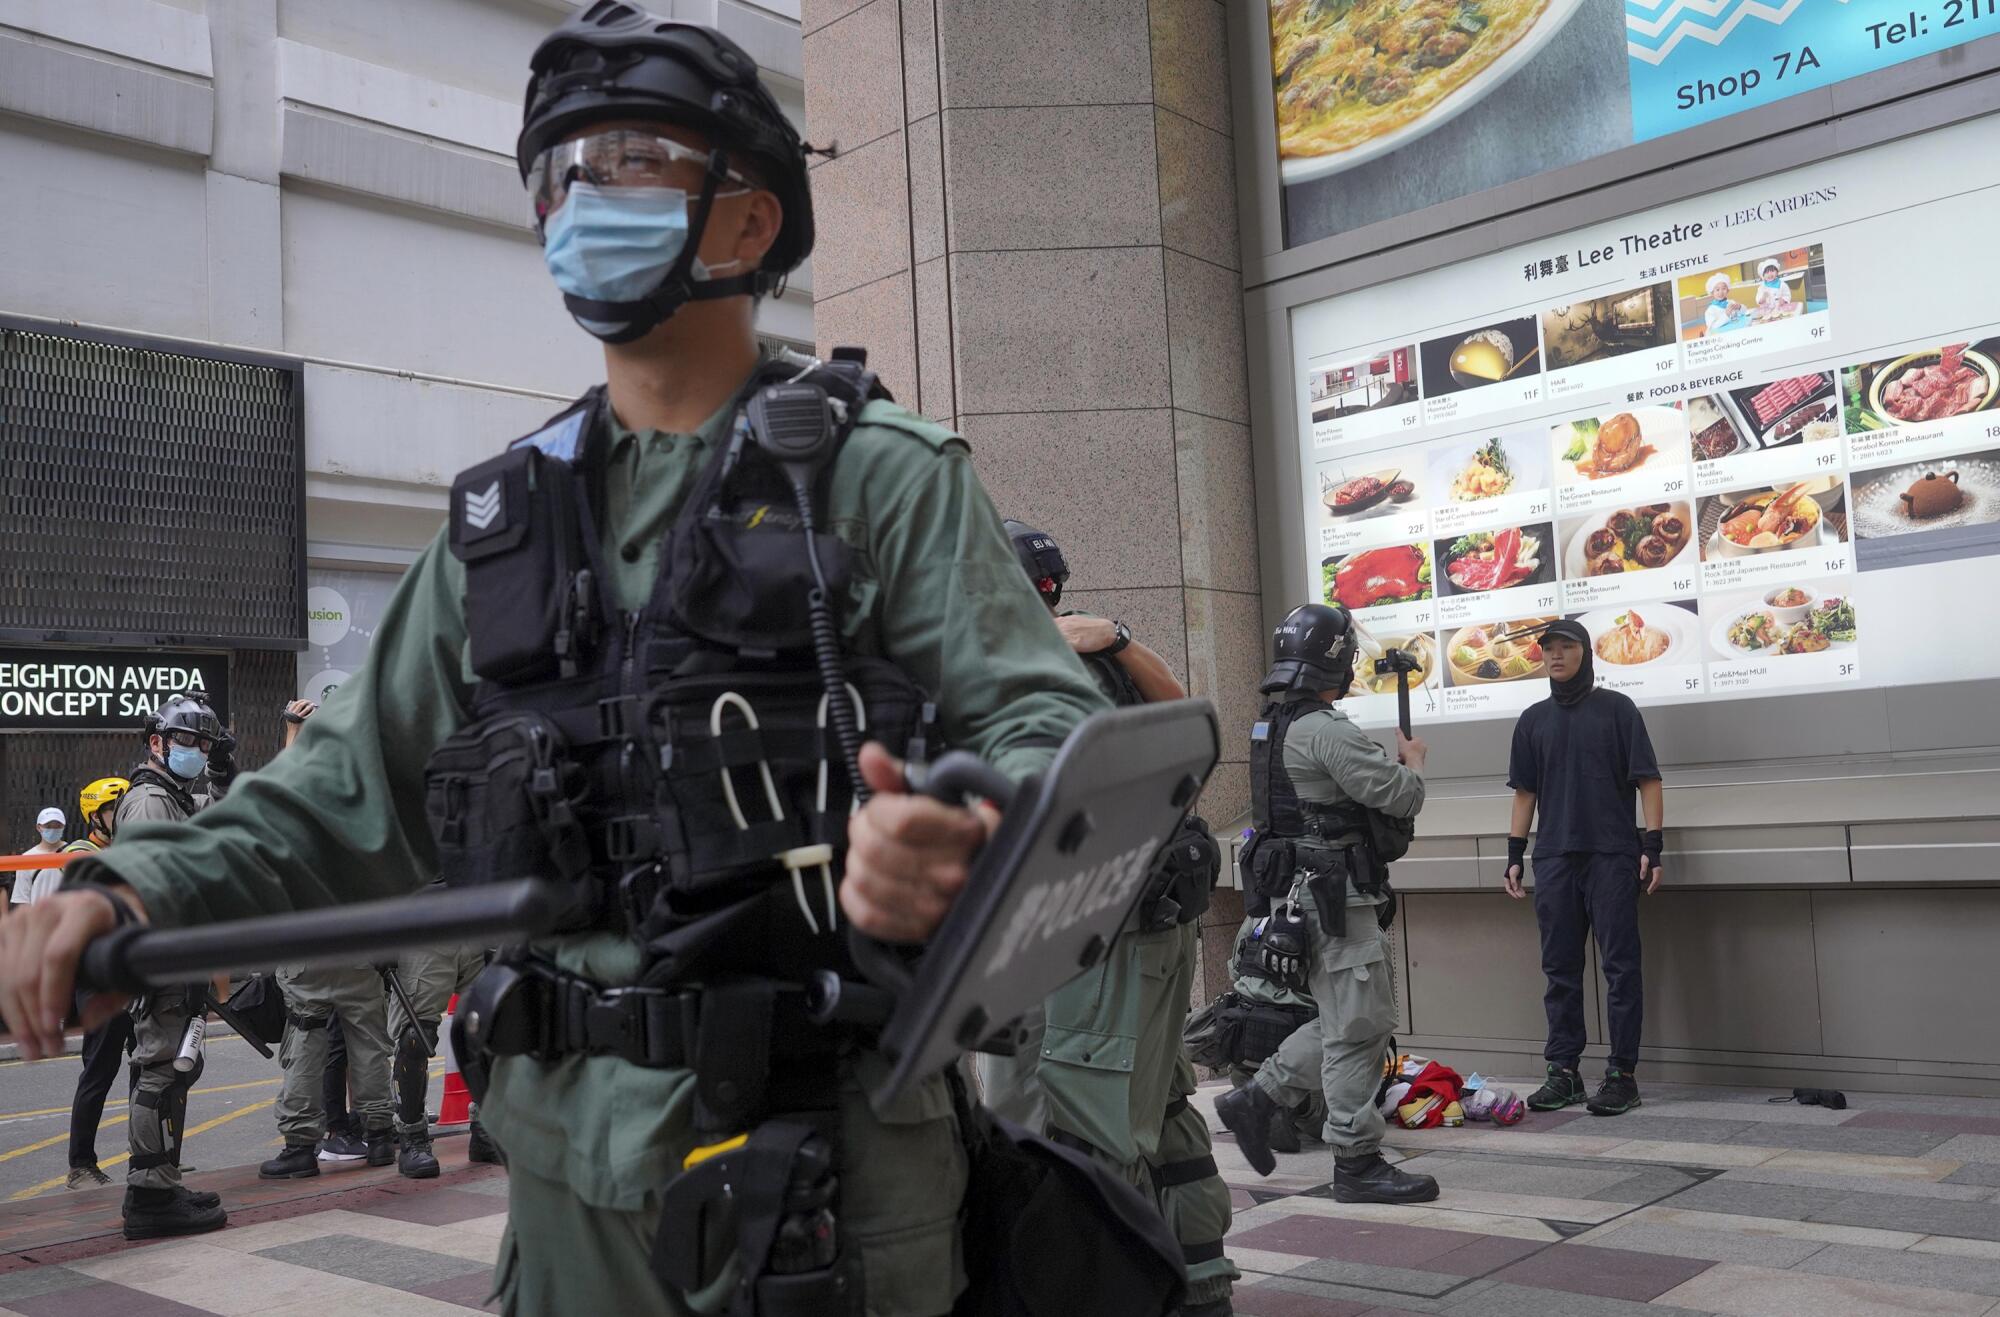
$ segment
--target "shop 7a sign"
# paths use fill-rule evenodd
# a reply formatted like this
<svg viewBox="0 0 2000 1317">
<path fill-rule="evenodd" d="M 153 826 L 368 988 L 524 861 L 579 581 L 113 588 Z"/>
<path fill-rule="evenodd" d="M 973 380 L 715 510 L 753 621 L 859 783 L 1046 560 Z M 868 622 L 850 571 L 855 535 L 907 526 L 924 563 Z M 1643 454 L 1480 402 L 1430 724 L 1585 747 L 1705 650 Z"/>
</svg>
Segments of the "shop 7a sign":
<svg viewBox="0 0 2000 1317">
<path fill-rule="evenodd" d="M 228 658 L 227 654 L 123 650 L 0 648 L 0 732 L 53 731 L 136 731 L 165 697 L 182 692 L 204 695 L 227 724 Z"/>
</svg>

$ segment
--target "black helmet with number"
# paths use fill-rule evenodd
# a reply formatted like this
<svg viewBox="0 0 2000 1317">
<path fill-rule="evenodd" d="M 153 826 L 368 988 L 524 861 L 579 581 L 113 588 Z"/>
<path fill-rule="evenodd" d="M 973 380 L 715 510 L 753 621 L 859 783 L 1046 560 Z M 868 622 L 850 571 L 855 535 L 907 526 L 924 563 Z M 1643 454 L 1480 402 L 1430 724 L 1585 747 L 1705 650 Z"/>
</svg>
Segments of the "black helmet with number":
<svg viewBox="0 0 2000 1317">
<path fill-rule="evenodd" d="M 1266 693 L 1301 689 L 1313 691 L 1338 690 L 1344 693 L 1350 684 L 1359 636 L 1346 610 L 1317 603 L 1300 606 L 1287 616 L 1273 632 L 1273 665 L 1259 689 Z"/>
<path fill-rule="evenodd" d="M 175 693 L 167 697 L 146 720 L 145 731 L 148 736 L 184 732 L 218 743 L 225 739 L 225 731 L 217 714 L 203 695 L 190 693 Z"/>
<path fill-rule="evenodd" d="M 1049 608 L 1053 611 L 1058 605 L 1070 572 L 1062 551 L 1052 536 L 1016 520 L 1008 519 L 1003 523 L 1024 570 Z"/>
<path fill-rule="evenodd" d="M 644 301 L 661 303 L 647 329 L 693 294 L 708 297 L 770 292 L 809 255 L 815 240 L 805 144 L 761 78 L 756 62 L 740 46 L 714 28 L 661 18 L 622 0 L 596 0 L 561 24 L 534 51 L 516 155 L 524 183 L 543 152 L 589 124 L 618 120 L 651 120 L 699 131 L 711 140 L 710 172 L 700 200 L 692 205 L 686 252 L 665 285 Z M 686 276 L 724 173 L 745 166 L 779 199 L 784 213 L 781 231 L 755 273 L 689 283 Z M 637 323 L 642 315 L 616 316 Z"/>
</svg>

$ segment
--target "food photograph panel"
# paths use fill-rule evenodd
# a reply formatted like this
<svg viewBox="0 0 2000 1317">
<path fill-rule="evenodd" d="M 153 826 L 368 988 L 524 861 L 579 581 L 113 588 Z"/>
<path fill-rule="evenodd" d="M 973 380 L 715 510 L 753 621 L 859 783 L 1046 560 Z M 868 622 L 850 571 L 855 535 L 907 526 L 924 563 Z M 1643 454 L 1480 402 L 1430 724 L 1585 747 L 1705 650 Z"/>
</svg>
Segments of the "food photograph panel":
<svg viewBox="0 0 2000 1317">
<path fill-rule="evenodd" d="M 2000 553 L 2000 449 L 1879 469 L 1853 474 L 1851 528 L 1855 539 L 1857 568 L 1865 571 Z"/>
<path fill-rule="evenodd" d="M 1785 581 L 1756 590 L 1717 596 L 1703 600 L 1701 615 L 1712 660 L 1733 662 L 1807 654 L 1854 650 L 1859 642 L 1858 616 L 1849 587 L 1842 582 Z"/>
<path fill-rule="evenodd" d="M 1461 504 L 1488 502 L 1516 493 L 1549 488 L 1549 461 L 1546 447 L 1533 432 L 1520 432 L 1471 440 L 1456 441 L 1435 447 L 1429 459 L 1430 489 L 1435 490 L 1434 501 Z"/>
<path fill-rule="evenodd" d="M 1344 463 L 1323 465 L 1318 470 L 1320 508 L 1325 518 L 1336 524 L 1372 520 L 1422 502 L 1423 459 L 1419 450 L 1409 450 L 1403 453 L 1376 453 Z"/>
<path fill-rule="evenodd" d="M 1565 580 L 1623 575 L 1662 568 L 1684 558 L 1695 542 L 1695 523 L 1690 504 L 1682 500 L 1608 509 L 1562 522 L 1562 575 Z"/>
<path fill-rule="evenodd" d="M 1676 282 L 1681 332 L 1685 342 L 1764 326 L 1829 309 L 1824 252 L 1820 243 L 1808 247 L 1760 253 L 1744 261 L 1712 267 L 1680 277 Z"/>
<path fill-rule="evenodd" d="M 1411 344 L 1335 365 L 1315 366 L 1307 374 L 1312 418 L 1315 425 L 1419 400 L 1416 372 L 1417 349 Z"/>
<path fill-rule="evenodd" d="M 1554 616 L 1521 618 L 1449 629 L 1444 634 L 1444 664 L 1446 685 L 1456 688 L 1526 681 L 1547 677 L 1546 662 L 1538 637 Z"/>
<path fill-rule="evenodd" d="M 1441 683 L 1441 666 L 1438 661 L 1438 646 L 1436 636 L 1429 632 L 1374 634 L 1374 639 L 1385 652 L 1391 649 L 1401 650 L 1417 662 L 1417 670 L 1409 674 L 1409 686 L 1413 693 L 1423 689 L 1436 690 Z M 1364 660 L 1357 662 L 1350 696 L 1396 696 L 1399 688 L 1397 672 L 1376 673 L 1371 662 Z"/>
<path fill-rule="evenodd" d="M 1539 317 L 1546 370 L 1553 371 L 1673 345 L 1676 340 L 1674 287 L 1668 282 L 1582 300 L 1544 310 Z"/>
<path fill-rule="evenodd" d="M 1596 661 L 1623 672 L 1703 662 L 1701 625 L 1695 600 L 1656 601 L 1635 607 L 1610 607 L 1572 615 L 1590 634 Z"/>
<path fill-rule="evenodd" d="M 1432 565 L 1428 544 L 1394 544 L 1341 555 L 1330 555 L 1321 561 L 1323 601 L 1354 611 L 1433 598 Z"/>
<path fill-rule="evenodd" d="M 1553 525 L 1547 521 L 1478 532 L 1435 541 L 1439 596 L 1475 594 L 1549 582 L 1555 579 Z"/>
<path fill-rule="evenodd" d="M 1779 485 L 1732 491 L 1699 499 L 1697 521 L 1703 560 L 1710 561 L 1837 545 L 1847 540 L 1846 484 L 1839 476 L 1821 476 Z"/>
<path fill-rule="evenodd" d="M 1531 380 L 1544 370 L 1535 317 L 1522 317 L 1463 331 L 1457 331 L 1425 342 L 1419 347 L 1423 396 L 1430 399 L 1473 390 L 1512 380 Z"/>
<path fill-rule="evenodd" d="M 1602 416 L 1583 417 L 1551 426 L 1550 439 L 1559 481 L 1565 484 L 1584 484 L 1638 471 L 1664 459 L 1663 465 L 1682 465 L 1687 448 L 1685 433 L 1687 421 L 1679 407 L 1639 407 Z"/>
<path fill-rule="evenodd" d="M 1992 410 L 2000 403 L 2000 336 L 1977 341 L 1946 344 L 1847 367 L 1842 376 L 1847 432 L 1854 434 L 1900 426 L 1922 425 L 1956 416 Z"/>
</svg>

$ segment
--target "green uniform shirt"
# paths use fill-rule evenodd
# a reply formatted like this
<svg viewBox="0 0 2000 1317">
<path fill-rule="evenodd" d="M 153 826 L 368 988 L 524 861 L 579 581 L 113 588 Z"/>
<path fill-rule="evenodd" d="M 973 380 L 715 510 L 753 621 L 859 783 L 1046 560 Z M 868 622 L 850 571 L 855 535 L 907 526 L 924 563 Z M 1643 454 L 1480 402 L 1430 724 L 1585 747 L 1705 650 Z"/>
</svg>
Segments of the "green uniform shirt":
<svg viewBox="0 0 2000 1317">
<path fill-rule="evenodd" d="M 469 722 L 475 681 L 467 657 L 463 570 L 440 534 L 409 572 L 387 606 L 365 662 L 268 768 L 239 777 L 226 797 L 188 824 L 120 826 L 119 844 L 98 860 L 140 893 L 156 925 L 195 924 L 405 894 L 436 877 L 436 853 L 425 819 L 424 766 L 436 746 Z M 1024 575 L 959 437 L 891 403 L 869 404 L 831 472 L 820 522 L 853 549 L 853 571 L 842 613 L 851 649 L 891 660 L 937 699 L 944 737 L 1018 779 L 1047 765 L 1062 737 L 1105 703 Z M 629 1210 L 679 1168 L 676 1155 L 656 1136 L 668 1106 L 691 1102 L 686 1071 L 645 1070 L 611 1058 L 586 1058 L 547 1068 L 529 1064 L 498 1067 L 487 1105 L 533 1121 L 513 1138 L 494 1126 L 509 1154 L 551 1179 L 567 1179 L 587 1202 Z M 660 567 L 661 542 L 734 414 L 725 406 L 689 436 L 613 429 L 604 480 L 603 555 L 623 607 L 643 605 Z M 602 934 L 566 939 L 556 951 L 565 965 L 609 983 L 631 982 L 639 970 L 639 948 L 625 936 Z"/>
<path fill-rule="evenodd" d="M 1400 818 L 1413 818 L 1420 811 L 1425 797 L 1425 784 L 1421 775 L 1396 761 L 1378 742 L 1364 733 L 1338 708 L 1310 711 L 1294 720 L 1285 735 L 1284 764 L 1298 796 L 1304 801 L 1328 804 L 1358 803 Z M 1376 906 L 1383 899 L 1349 888 L 1348 904 Z"/>
</svg>

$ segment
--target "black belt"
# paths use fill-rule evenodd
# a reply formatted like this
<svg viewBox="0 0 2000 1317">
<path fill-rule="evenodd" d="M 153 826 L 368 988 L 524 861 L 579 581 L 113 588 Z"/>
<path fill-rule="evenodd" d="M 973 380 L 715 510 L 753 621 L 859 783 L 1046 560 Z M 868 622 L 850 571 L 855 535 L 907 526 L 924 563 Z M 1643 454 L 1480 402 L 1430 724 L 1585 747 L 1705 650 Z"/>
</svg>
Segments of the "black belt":
<svg viewBox="0 0 2000 1317">
<path fill-rule="evenodd" d="M 492 1017 L 472 1025 L 486 1050 L 500 1055 L 529 1055 L 550 1063 L 575 1055 L 616 1056 L 637 1065 L 658 1069 L 688 1065 L 689 1040 L 696 1036 L 700 993 L 638 986 L 605 988 L 579 976 L 533 961 L 516 961 L 509 966 L 520 978 L 490 1009 Z"/>
</svg>

